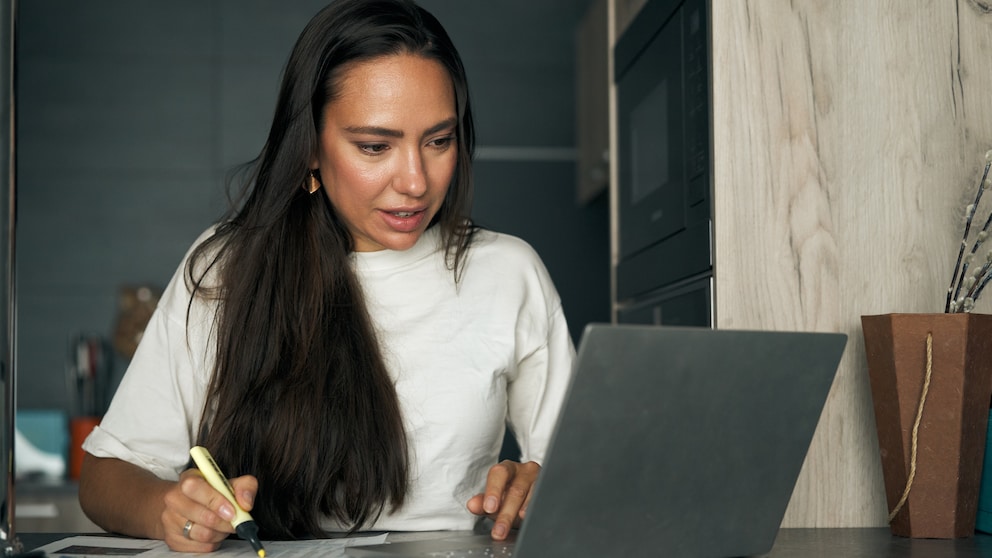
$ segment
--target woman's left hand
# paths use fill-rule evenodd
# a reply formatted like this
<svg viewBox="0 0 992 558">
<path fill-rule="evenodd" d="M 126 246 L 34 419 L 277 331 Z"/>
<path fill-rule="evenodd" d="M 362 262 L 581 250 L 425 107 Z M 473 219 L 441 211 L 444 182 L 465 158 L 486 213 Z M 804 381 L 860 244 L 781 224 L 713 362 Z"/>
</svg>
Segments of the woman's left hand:
<svg viewBox="0 0 992 558">
<path fill-rule="evenodd" d="M 521 463 L 505 460 L 491 468 L 488 474 L 485 492 L 474 496 L 467 502 L 467 509 L 475 515 L 486 516 L 495 521 L 490 536 L 495 540 L 505 540 L 511 528 L 519 526 L 525 515 L 535 482 L 542 467 L 535 462 Z"/>
</svg>

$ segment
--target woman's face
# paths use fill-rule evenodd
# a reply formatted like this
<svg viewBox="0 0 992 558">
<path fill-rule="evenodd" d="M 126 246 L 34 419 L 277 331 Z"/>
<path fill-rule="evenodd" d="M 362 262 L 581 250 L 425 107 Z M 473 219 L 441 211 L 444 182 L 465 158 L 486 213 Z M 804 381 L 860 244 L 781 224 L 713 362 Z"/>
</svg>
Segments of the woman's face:
<svg viewBox="0 0 992 558">
<path fill-rule="evenodd" d="M 325 193 L 352 235 L 355 251 L 404 250 L 414 245 L 441 206 L 452 178 L 457 160 L 457 118 L 453 85 L 447 70 L 436 61 L 410 54 L 398 54 L 357 63 L 345 70 L 338 84 L 338 96 L 325 106 L 323 128 L 319 136 L 319 152 L 311 167 L 318 169 Z"/>
</svg>

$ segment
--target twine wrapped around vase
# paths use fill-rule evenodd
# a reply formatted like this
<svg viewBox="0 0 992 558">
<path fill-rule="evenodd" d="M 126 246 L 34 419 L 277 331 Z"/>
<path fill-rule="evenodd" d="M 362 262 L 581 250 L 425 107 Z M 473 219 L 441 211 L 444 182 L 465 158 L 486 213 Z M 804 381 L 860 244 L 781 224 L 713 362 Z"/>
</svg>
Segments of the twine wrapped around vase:
<svg viewBox="0 0 992 558">
<path fill-rule="evenodd" d="M 894 518 L 903 507 L 908 497 L 914 481 L 916 473 L 918 442 L 918 432 L 929 388 L 932 375 L 932 345 L 933 339 L 932 332 L 928 332 L 926 342 L 926 374 L 916 416 L 912 430 L 911 456 L 910 463 L 910 471 L 905 488 L 899 501 L 887 517 L 890 524 Z"/>
</svg>

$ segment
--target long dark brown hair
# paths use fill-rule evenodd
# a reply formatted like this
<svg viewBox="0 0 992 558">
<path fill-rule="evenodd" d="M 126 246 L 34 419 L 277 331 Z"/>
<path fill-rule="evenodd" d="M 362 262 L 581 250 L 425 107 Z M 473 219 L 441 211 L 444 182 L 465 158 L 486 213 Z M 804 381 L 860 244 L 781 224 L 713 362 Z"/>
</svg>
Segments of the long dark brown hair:
<svg viewBox="0 0 992 558">
<path fill-rule="evenodd" d="M 356 277 L 348 261 L 354 241 L 324 193 L 310 195 L 302 188 L 315 153 L 326 107 L 335 96 L 347 64 L 405 52 L 437 61 L 447 69 L 454 88 L 458 113 L 456 170 L 443 204 L 430 225 L 440 229 L 448 265 L 457 278 L 473 231 L 468 222 L 474 133 L 465 72 L 460 57 L 442 26 L 432 15 L 409 0 L 337 0 L 318 13 L 303 30 L 287 63 L 269 136 L 259 156 L 250 164 L 240 195 L 213 235 L 193 251 L 185 275 L 196 297 L 216 300 L 216 360 L 198 442 L 209 448 L 222 468 L 231 476 L 254 474 L 260 482 L 252 513 L 266 538 L 322 536 L 321 518 L 330 517 L 353 530 L 372 524 L 386 508 L 395 509 L 403 505 L 408 485 L 408 452 L 399 403 Z"/>
</svg>

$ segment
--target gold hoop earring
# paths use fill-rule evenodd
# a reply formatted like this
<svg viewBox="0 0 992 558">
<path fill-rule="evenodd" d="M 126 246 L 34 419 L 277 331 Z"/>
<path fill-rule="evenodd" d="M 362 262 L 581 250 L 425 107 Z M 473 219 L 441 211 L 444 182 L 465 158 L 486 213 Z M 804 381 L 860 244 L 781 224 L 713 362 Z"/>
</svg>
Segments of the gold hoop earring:
<svg viewBox="0 0 992 558">
<path fill-rule="evenodd" d="M 304 182 L 303 189 L 310 194 L 314 194 L 318 190 L 320 189 L 321 185 L 319 178 L 317 176 L 317 170 L 312 168 L 309 172 L 309 178 Z"/>
</svg>

